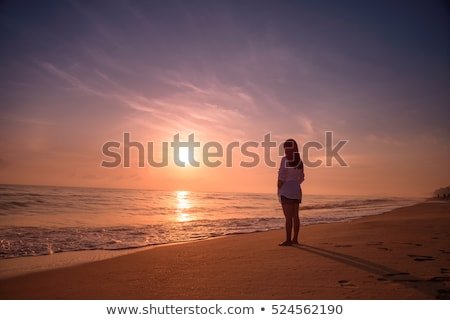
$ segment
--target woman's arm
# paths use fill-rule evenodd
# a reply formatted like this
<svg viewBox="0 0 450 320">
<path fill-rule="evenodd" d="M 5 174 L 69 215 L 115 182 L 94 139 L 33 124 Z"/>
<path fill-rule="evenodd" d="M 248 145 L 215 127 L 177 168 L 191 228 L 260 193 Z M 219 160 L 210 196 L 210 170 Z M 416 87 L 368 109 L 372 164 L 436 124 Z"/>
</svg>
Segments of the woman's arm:
<svg viewBox="0 0 450 320">
<path fill-rule="evenodd" d="M 277 190 L 278 188 L 278 194 L 279 192 L 279 191 L 282 187 L 284 183 L 284 181 L 280 180 L 278 180 L 278 185 Z"/>
<path fill-rule="evenodd" d="M 303 168 L 299 170 L 301 170 L 301 171 L 299 175 L 299 183 L 301 184 L 305 179 L 304 169 Z"/>
<path fill-rule="evenodd" d="M 287 158 L 283 157 L 280 162 L 280 166 L 278 172 L 278 180 L 281 181 L 285 181 L 287 177 L 286 159 Z"/>
<path fill-rule="evenodd" d="M 278 196 L 280 196 L 280 190 L 282 187 L 286 179 L 287 173 L 285 163 L 286 159 L 284 156 L 281 160 L 280 165 L 278 172 L 277 192 Z"/>
<path fill-rule="evenodd" d="M 284 181 L 278 180 L 277 194 L 280 195 L 280 190 L 284 183 Z"/>
</svg>

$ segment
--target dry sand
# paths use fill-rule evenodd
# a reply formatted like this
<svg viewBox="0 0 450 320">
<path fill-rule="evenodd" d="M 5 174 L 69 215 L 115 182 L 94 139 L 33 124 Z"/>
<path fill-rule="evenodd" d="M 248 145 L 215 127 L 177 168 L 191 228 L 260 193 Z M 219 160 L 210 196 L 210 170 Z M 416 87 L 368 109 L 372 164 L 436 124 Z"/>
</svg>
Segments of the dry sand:
<svg viewBox="0 0 450 320">
<path fill-rule="evenodd" d="M 434 203 L 430 202 L 394 210 L 385 214 L 364 218 L 349 222 L 308 226 L 301 230 L 301 246 L 281 247 L 277 245 L 283 238 L 283 230 L 225 237 L 211 240 L 155 248 L 105 260 L 74 266 L 44 271 L 0 280 L 0 298 L 5 299 L 423 299 L 450 298 L 450 203 Z"/>
</svg>

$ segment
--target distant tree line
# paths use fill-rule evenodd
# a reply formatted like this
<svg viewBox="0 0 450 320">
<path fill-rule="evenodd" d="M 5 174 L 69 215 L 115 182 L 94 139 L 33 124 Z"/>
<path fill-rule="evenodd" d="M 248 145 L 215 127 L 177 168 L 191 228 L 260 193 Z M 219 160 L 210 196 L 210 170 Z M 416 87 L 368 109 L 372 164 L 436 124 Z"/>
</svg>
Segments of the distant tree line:
<svg viewBox="0 0 450 320">
<path fill-rule="evenodd" d="M 438 189 L 433 192 L 434 197 L 439 198 L 446 199 L 450 199 L 450 186 L 446 186 L 448 187 L 443 187 Z"/>
</svg>

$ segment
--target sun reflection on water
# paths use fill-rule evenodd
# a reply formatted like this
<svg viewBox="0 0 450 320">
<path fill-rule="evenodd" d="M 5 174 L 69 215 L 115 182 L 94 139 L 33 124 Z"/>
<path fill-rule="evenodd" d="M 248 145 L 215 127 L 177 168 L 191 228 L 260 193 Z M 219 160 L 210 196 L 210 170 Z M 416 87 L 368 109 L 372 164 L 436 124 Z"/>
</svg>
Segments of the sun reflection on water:
<svg viewBox="0 0 450 320">
<path fill-rule="evenodd" d="M 191 202 L 189 198 L 189 192 L 187 191 L 176 191 L 177 204 L 177 208 L 176 210 L 177 214 L 176 219 L 179 222 L 184 222 L 191 221 L 194 219 L 192 215 L 191 214 L 187 212 L 191 207 Z"/>
</svg>

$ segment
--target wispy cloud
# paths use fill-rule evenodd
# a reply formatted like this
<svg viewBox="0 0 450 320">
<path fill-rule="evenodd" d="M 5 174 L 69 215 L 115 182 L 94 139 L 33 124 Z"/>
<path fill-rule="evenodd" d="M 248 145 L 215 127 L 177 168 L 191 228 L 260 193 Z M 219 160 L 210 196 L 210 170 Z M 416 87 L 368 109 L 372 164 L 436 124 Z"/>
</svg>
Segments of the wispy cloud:
<svg viewBox="0 0 450 320">
<path fill-rule="evenodd" d="M 103 97 L 107 96 L 102 91 L 98 90 L 91 86 L 86 83 L 77 77 L 57 67 L 53 64 L 48 62 L 43 62 L 39 64 L 47 71 L 51 74 L 63 80 L 67 83 L 71 85 L 70 89 L 75 89 L 87 93 Z"/>
<path fill-rule="evenodd" d="M 84 93 L 94 95 L 106 99 L 113 99 L 131 111 L 141 113 L 146 117 L 152 119 L 174 131 L 182 129 L 208 132 L 212 125 L 216 131 L 228 132 L 238 123 L 246 118 L 246 112 L 256 109 L 252 96 L 241 88 L 234 86 L 229 87 L 217 81 L 206 87 L 184 80 L 169 80 L 165 77 L 162 81 L 174 88 L 171 92 L 157 98 L 144 95 L 127 86 L 120 83 L 104 72 L 95 69 L 90 73 L 89 81 L 85 80 L 71 72 L 58 67 L 48 62 L 41 62 L 40 66 L 52 75 L 70 85 L 69 89 L 78 90 Z"/>
</svg>

